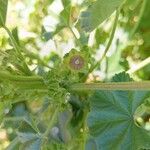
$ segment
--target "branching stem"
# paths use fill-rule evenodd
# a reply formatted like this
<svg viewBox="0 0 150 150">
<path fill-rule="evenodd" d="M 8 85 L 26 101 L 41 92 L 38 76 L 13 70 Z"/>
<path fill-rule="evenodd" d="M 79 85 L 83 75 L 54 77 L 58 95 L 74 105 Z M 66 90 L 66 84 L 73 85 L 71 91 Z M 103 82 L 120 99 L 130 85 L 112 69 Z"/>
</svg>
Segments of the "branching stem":
<svg viewBox="0 0 150 150">
<path fill-rule="evenodd" d="M 139 27 L 140 24 L 142 19 L 143 15 L 144 14 L 147 3 L 148 0 L 143 0 L 143 1 L 139 15 L 139 17 L 138 21 L 131 32 L 130 37 L 129 35 L 129 39 L 133 39 L 132 38 L 136 32 Z"/>
<path fill-rule="evenodd" d="M 100 60 L 92 67 L 91 68 L 89 71 L 90 74 L 95 68 L 99 66 L 102 60 L 103 60 L 107 53 L 112 43 L 115 33 L 115 32 L 117 25 L 120 11 L 120 9 L 118 9 L 117 11 L 116 9 L 116 14 L 114 22 L 112 29 L 112 30 L 108 43 L 104 52 Z"/>
</svg>

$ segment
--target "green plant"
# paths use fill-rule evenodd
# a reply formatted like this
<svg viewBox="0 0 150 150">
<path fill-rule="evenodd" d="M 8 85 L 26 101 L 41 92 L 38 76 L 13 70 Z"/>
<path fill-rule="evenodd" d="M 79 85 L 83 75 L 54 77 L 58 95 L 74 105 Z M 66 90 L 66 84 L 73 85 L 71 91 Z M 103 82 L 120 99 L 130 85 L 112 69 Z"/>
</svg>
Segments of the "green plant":
<svg viewBox="0 0 150 150">
<path fill-rule="evenodd" d="M 12 48 L 8 48 L 1 46 L 0 53 L 0 114 L 2 127 L 7 130 L 11 128 L 12 132 L 8 134 L 10 143 L 6 150 L 50 150 L 73 150 L 77 149 L 82 150 L 125 150 L 150 149 L 150 106 L 149 102 L 150 94 L 150 81 L 135 81 L 129 76 L 135 74 L 132 78 L 139 78 L 150 79 L 148 70 L 140 71 L 150 63 L 149 52 L 134 51 L 130 54 L 131 49 L 137 47 L 144 49 L 150 48 L 150 44 L 146 47 L 137 44 L 142 38 L 146 43 L 145 34 L 149 32 L 148 28 L 149 22 L 144 24 L 148 24 L 145 28 L 141 22 L 147 17 L 146 7 L 150 5 L 149 0 L 133 0 L 132 2 L 128 0 L 107 0 L 85 1 L 77 7 L 73 6 L 69 0 L 62 0 L 63 9 L 58 17 L 60 21 L 55 30 L 51 32 L 47 32 L 42 26 L 42 40 L 49 40 L 58 35 L 63 39 L 65 36 L 62 30 L 67 30 L 73 37 L 76 45 L 66 54 L 62 58 L 56 53 L 51 52 L 46 59 L 41 59 L 39 54 L 28 50 L 26 46 L 29 43 L 35 45 L 34 41 L 30 40 L 26 42 L 19 39 L 17 27 L 10 31 L 6 24 L 6 19 L 8 0 L 0 0 L 0 27 L 6 31 L 9 37 L 7 44 Z M 119 39 L 116 40 L 116 54 L 111 57 L 107 56 L 114 38 L 117 25 L 125 30 L 129 33 L 128 41 L 122 44 L 118 43 Z M 99 80 L 93 75 L 93 79 L 89 78 L 95 70 L 100 70 L 100 65 L 105 62 L 106 67 L 104 80 Z M 141 60 L 136 69 L 130 69 L 127 59 L 128 56 L 136 60 L 139 53 L 142 58 L 137 58 Z M 129 21 L 124 22 L 125 17 L 133 21 L 135 16 L 131 15 L 130 11 L 137 13 L 137 8 L 142 4 L 139 20 L 133 23 Z M 98 61 L 95 58 L 97 50 L 100 45 L 105 45 L 105 49 L 101 57 Z M 106 23 L 111 22 L 111 18 L 113 21 L 111 34 L 105 32 L 104 28 Z M 94 29 L 95 35 L 95 43 L 91 46 L 88 45 L 88 41 Z M 44 1 L 43 6 L 50 5 L 53 1 Z M 33 30 L 39 34 L 39 27 L 34 26 Z M 42 10 L 42 14 L 47 14 L 47 8 Z M 36 6 L 42 5 L 40 0 L 38 0 Z M 36 65 L 35 69 L 31 70 L 32 65 Z M 78 18 L 72 17 L 74 13 Z M 37 22 L 41 25 L 40 18 Z M 117 74 L 112 77 L 115 71 Z M 35 19 L 32 15 L 36 22 L 37 13 Z M 136 54 L 135 59 L 133 54 Z M 53 64 L 51 67 L 50 62 Z M 77 11 L 84 9 L 83 11 Z"/>
</svg>

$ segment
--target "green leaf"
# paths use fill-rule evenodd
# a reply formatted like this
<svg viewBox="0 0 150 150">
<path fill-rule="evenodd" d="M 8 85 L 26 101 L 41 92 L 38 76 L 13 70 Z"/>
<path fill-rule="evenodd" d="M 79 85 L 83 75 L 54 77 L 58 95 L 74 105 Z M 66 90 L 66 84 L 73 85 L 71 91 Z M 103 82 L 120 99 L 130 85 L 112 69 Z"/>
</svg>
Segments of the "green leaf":
<svg viewBox="0 0 150 150">
<path fill-rule="evenodd" d="M 99 48 L 100 43 L 101 44 L 104 44 L 109 36 L 109 34 L 101 29 L 97 28 L 95 34 L 95 43 L 97 48 Z"/>
<path fill-rule="evenodd" d="M 68 26 L 69 24 L 70 18 L 71 4 L 69 4 L 65 6 L 64 9 L 60 14 L 60 23 L 63 25 L 61 26 L 65 25 L 63 26 Z"/>
<path fill-rule="evenodd" d="M 24 146 L 23 144 L 22 150 L 41 150 L 41 149 L 42 140 L 40 139 L 35 139 L 37 140 L 33 140 L 32 142 L 26 143 Z"/>
<path fill-rule="evenodd" d="M 88 116 L 88 124 L 90 131 L 91 136 L 93 136 L 95 140 L 98 149 L 105 150 L 115 149 L 116 150 L 136 150 L 140 148 L 149 148 L 150 146 L 150 132 L 147 131 L 137 126 L 136 125 L 134 121 L 134 114 L 137 108 L 143 103 L 146 98 L 150 96 L 149 92 L 143 91 L 96 91 L 90 99 L 91 111 Z M 122 81 L 123 77 L 125 82 L 129 80 L 129 78 L 124 78 L 122 73 L 122 77 L 115 77 L 115 81 Z"/>
<path fill-rule="evenodd" d="M 82 29 L 88 32 L 92 31 L 93 30 L 100 24 L 105 20 L 120 6 L 124 0 L 97 0 L 96 2 L 92 2 L 94 3 L 88 7 L 87 10 L 86 10 L 82 12 L 78 22 Z"/>
<path fill-rule="evenodd" d="M 131 79 L 129 75 L 130 74 L 124 73 L 126 72 L 122 72 L 120 73 L 115 75 L 112 79 L 113 82 L 126 82 L 133 81 L 132 77 Z"/>
<path fill-rule="evenodd" d="M 21 143 L 25 143 L 29 141 L 34 140 L 38 138 L 38 135 L 33 133 L 29 133 L 25 132 L 27 133 L 19 132 L 17 133 L 18 137 L 18 138 Z"/>
<path fill-rule="evenodd" d="M 0 27 L 3 27 L 5 24 L 6 20 L 7 10 L 8 0 L 0 0 Z"/>
</svg>

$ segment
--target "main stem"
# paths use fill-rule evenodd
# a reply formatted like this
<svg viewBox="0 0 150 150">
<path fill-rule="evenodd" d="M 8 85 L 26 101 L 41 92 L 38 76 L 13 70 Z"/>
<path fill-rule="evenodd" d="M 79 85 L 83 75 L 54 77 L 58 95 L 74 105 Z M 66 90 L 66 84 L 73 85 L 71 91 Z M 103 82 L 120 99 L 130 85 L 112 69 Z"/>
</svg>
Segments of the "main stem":
<svg viewBox="0 0 150 150">
<path fill-rule="evenodd" d="M 140 82 L 119 82 L 101 83 L 76 83 L 69 86 L 69 90 L 75 91 L 90 90 L 150 90 L 150 81 L 144 81 Z M 36 76 L 31 76 L 29 77 L 17 75 L 12 75 L 8 73 L 4 72 L 0 72 L 0 81 L 9 81 L 16 85 L 19 88 L 26 90 L 32 90 L 39 89 L 47 91 L 48 90 L 47 87 L 44 82 L 42 77 Z"/>
<path fill-rule="evenodd" d="M 130 90 L 150 90 L 150 81 L 143 81 L 141 82 L 118 82 L 102 83 L 79 83 L 71 85 L 70 88 L 71 90 L 76 91 L 92 90 L 112 90 L 110 91 L 117 90 L 123 90 L 121 91 Z"/>
</svg>

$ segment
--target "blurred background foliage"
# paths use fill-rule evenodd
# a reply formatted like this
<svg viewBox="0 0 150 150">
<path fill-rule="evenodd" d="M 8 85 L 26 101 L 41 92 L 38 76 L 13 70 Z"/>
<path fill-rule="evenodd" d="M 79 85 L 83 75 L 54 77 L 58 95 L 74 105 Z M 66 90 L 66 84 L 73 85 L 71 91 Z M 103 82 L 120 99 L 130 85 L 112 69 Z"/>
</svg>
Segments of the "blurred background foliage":
<svg viewBox="0 0 150 150">
<path fill-rule="evenodd" d="M 99 60 L 106 46 L 107 41 L 108 41 L 114 17 L 114 14 L 92 32 L 88 34 L 81 30 L 78 32 L 75 27 L 74 27 L 78 19 L 80 12 L 90 5 L 93 0 L 21 0 L 9 0 L 8 10 L 7 25 L 12 31 L 16 41 L 26 49 L 25 53 L 27 61 L 31 69 L 41 74 L 46 70 L 59 64 L 66 53 L 70 51 L 71 48 L 76 48 L 80 49 L 80 45 L 86 45 L 87 43 L 91 50 L 91 54 L 93 57 L 93 63 Z M 121 11 L 114 39 L 112 44 L 105 58 L 102 62 L 91 75 L 89 78 L 97 78 L 101 80 L 107 80 L 115 74 L 121 71 L 136 67 L 139 63 L 146 59 L 150 56 L 150 1 L 148 0 L 146 7 L 141 18 L 139 16 L 142 3 L 142 0 L 127 0 L 127 1 Z M 31 118 L 31 108 L 33 113 L 37 114 L 41 111 L 46 108 L 47 103 L 46 99 L 43 104 L 39 97 L 36 102 L 30 102 L 29 106 L 27 101 L 25 106 L 22 103 L 18 103 L 7 113 L 9 117 L 14 115 L 18 120 L 18 114 L 20 119 L 22 119 L 21 117 Z M 0 143 L 3 143 L 1 149 L 7 146 L 9 142 L 14 136 L 12 126 L 17 126 L 17 122 L 13 123 L 8 119 L 3 125 L 8 130 L 0 129 Z M 150 80 L 150 65 L 148 65 L 132 74 L 132 75 L 135 80 Z M 5 31 L 0 27 L 0 45 L 1 51 L 5 50 L 9 50 L 12 48 L 8 37 Z M 43 113 L 45 120 L 49 117 L 49 112 Z M 29 127 L 30 129 L 30 122 L 25 120 Z M 7 53 L 11 56 L 14 56 L 11 52 Z M 74 36 L 78 37 L 80 32 L 79 40 L 74 37 Z M 140 19 L 140 21 L 136 29 L 135 27 Z M 12 61 L 17 58 L 11 57 Z M 44 128 L 40 123 L 41 130 Z M 3 55 L 1 53 L 0 58 L 1 60 Z"/>
<path fill-rule="evenodd" d="M 71 31 L 70 28 L 73 28 L 75 32 L 74 26 L 76 22 L 81 11 L 85 9 L 89 5 L 91 1 L 87 0 L 74 0 L 70 2 L 69 0 L 54 0 L 56 1 L 50 0 L 10 0 L 9 4 L 7 22 L 9 28 L 10 28 L 17 39 L 27 50 L 25 55 L 35 58 L 39 57 L 39 61 L 32 59 L 28 59 L 29 64 L 33 65 L 29 66 L 33 69 L 37 68 L 33 64 L 43 66 L 47 64 L 53 65 L 53 59 L 60 59 L 72 48 L 77 47 L 78 43 Z M 113 43 L 107 55 L 107 59 L 105 59 L 101 65 L 102 70 L 98 70 L 94 72 L 104 80 L 107 71 L 107 76 L 109 77 L 118 72 L 124 69 L 127 70 L 132 67 L 136 66 L 139 63 L 146 58 L 150 56 L 150 44 L 149 40 L 150 34 L 150 21 L 149 17 L 150 13 L 149 7 L 150 3 L 148 0 L 143 16 L 140 18 L 140 22 L 134 34 L 130 40 L 130 38 L 135 26 L 139 19 L 139 15 L 142 2 L 141 0 L 128 0 L 121 11 L 121 12 L 117 29 Z M 87 44 L 91 47 L 93 56 L 95 53 L 95 59 L 98 60 L 105 48 L 109 35 L 114 16 L 113 15 L 108 19 L 94 31 L 87 35 L 82 31 L 80 31 L 80 43 L 83 45 Z M 135 73 L 136 77 L 140 79 L 150 79 L 150 66 L 148 65 Z M 5 32 L 0 28 L 0 47 L 4 49 L 9 49 L 10 47 L 7 41 L 9 40 Z"/>
</svg>

